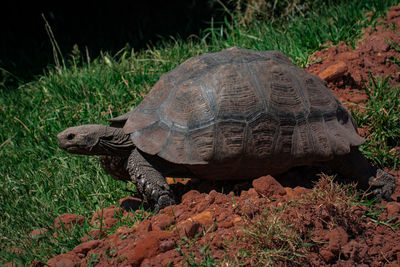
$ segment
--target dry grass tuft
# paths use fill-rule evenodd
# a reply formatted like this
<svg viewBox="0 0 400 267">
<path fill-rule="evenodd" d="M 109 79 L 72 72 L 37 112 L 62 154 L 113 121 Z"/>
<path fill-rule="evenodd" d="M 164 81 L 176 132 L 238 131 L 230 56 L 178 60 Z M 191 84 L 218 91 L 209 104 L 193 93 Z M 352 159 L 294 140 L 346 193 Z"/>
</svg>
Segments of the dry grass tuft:
<svg viewBox="0 0 400 267">
<path fill-rule="evenodd" d="M 303 266 L 308 264 L 307 254 L 311 252 L 310 248 L 318 243 L 312 239 L 312 232 L 317 229 L 331 230 L 337 226 L 343 227 L 346 231 L 355 233 L 360 231 L 359 227 L 361 216 L 365 211 L 363 207 L 355 202 L 357 196 L 355 188 L 355 185 L 347 185 L 339 184 L 334 181 L 334 177 L 323 174 L 311 192 L 298 196 L 297 201 L 287 202 L 282 208 L 268 207 L 262 215 L 249 222 L 248 227 L 244 229 L 244 239 L 250 246 L 246 258 L 250 259 L 251 263 L 257 266 L 274 266 L 278 265 L 291 266 Z M 272 206 L 278 206 L 282 203 L 271 203 Z"/>
<path fill-rule="evenodd" d="M 282 219 L 283 210 L 271 210 L 265 213 L 247 229 L 246 228 L 244 237 L 250 246 L 251 255 L 254 265 L 267 266 L 274 266 L 278 263 L 293 265 L 295 265 L 299 258 L 303 257 L 306 252 L 306 240 L 303 239 L 300 232 L 295 229 L 295 227 L 286 220 Z"/>
</svg>

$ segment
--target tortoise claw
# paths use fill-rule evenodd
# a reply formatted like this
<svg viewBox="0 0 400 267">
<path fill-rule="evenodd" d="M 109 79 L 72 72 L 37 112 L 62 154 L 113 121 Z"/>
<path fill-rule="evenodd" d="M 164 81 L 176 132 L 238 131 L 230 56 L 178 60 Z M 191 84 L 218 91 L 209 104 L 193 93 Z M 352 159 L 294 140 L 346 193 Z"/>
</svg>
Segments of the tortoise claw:
<svg viewBox="0 0 400 267">
<path fill-rule="evenodd" d="M 168 206 L 173 205 L 175 204 L 175 200 L 168 194 L 164 194 L 159 197 L 156 204 L 155 205 L 155 212 L 157 212 L 162 209 Z"/>
<path fill-rule="evenodd" d="M 395 177 L 387 173 L 380 169 L 378 169 L 376 175 L 376 177 L 371 177 L 369 183 L 372 188 L 372 192 L 373 194 L 377 199 L 389 201 L 391 200 L 391 196 L 396 188 Z"/>
</svg>

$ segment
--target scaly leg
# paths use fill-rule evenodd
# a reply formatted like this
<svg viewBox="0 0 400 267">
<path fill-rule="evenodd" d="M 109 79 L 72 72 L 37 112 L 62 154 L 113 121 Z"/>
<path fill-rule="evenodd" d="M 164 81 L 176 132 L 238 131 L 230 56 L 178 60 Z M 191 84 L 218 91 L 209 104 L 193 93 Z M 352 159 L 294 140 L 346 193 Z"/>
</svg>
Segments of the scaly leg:
<svg viewBox="0 0 400 267">
<path fill-rule="evenodd" d="M 127 162 L 128 157 L 124 156 L 115 156 L 103 155 L 99 157 L 100 164 L 108 175 L 109 173 L 113 179 L 118 180 L 124 181 L 128 181 L 130 180 L 130 176 L 126 168 Z"/>
<path fill-rule="evenodd" d="M 337 157 L 333 160 L 327 163 L 334 171 L 358 182 L 358 186 L 362 189 L 366 190 L 370 187 L 372 192 L 376 198 L 386 200 L 390 200 L 396 186 L 395 182 L 395 178 L 391 175 L 371 165 L 361 152 L 358 149 L 358 147 L 352 147 L 349 154 Z"/>
<path fill-rule="evenodd" d="M 157 211 L 169 205 L 176 204 L 169 186 L 161 173 L 157 169 L 156 163 L 152 161 L 150 157 L 141 152 L 137 149 L 134 149 L 128 159 L 127 169 L 131 177 L 133 182 L 138 190 L 149 204 L 154 206 Z"/>
</svg>

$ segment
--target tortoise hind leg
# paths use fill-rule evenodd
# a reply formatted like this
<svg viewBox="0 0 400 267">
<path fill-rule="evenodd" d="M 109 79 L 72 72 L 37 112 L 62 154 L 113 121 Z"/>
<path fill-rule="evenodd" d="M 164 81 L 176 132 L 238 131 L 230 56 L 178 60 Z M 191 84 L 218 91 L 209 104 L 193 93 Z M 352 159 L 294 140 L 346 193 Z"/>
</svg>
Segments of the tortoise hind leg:
<svg viewBox="0 0 400 267">
<path fill-rule="evenodd" d="M 349 154 L 337 157 L 333 160 L 328 163 L 329 167 L 338 173 L 343 175 L 358 182 L 359 188 L 366 190 L 370 188 L 376 198 L 386 200 L 391 200 L 391 196 L 394 191 L 396 186 L 395 182 L 395 178 L 391 175 L 371 165 L 361 152 L 359 151 L 358 147 L 351 147 L 351 151 Z"/>
<path fill-rule="evenodd" d="M 137 149 L 134 149 L 128 159 L 128 164 L 127 168 L 133 182 L 138 190 L 149 204 L 154 206 L 157 211 L 169 205 L 176 204 L 169 186 L 166 181 L 164 176 L 157 170 L 154 162 L 149 158 Z"/>
</svg>

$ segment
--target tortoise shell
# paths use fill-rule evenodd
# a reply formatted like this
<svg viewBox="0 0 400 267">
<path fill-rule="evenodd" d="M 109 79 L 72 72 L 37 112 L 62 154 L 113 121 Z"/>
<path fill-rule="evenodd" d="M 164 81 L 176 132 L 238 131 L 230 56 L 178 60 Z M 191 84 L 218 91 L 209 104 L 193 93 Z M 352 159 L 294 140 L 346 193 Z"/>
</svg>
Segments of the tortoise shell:
<svg viewBox="0 0 400 267">
<path fill-rule="evenodd" d="M 141 150 L 149 154 L 158 156 L 172 163 L 193 165 L 223 163 L 234 159 L 248 161 L 254 159 L 258 161 L 276 158 L 292 161 L 292 165 L 306 164 L 313 161 L 324 161 L 350 152 L 350 146 L 358 146 L 365 141 L 358 135 L 354 120 L 335 95 L 326 87 L 321 79 L 294 65 L 285 55 L 278 51 L 256 51 L 237 48 L 231 48 L 217 53 L 209 53 L 189 59 L 174 69 L 163 75 L 143 100 L 135 109 L 121 117 L 127 120 L 124 126 L 124 132 L 130 134 L 135 145 Z"/>
</svg>

